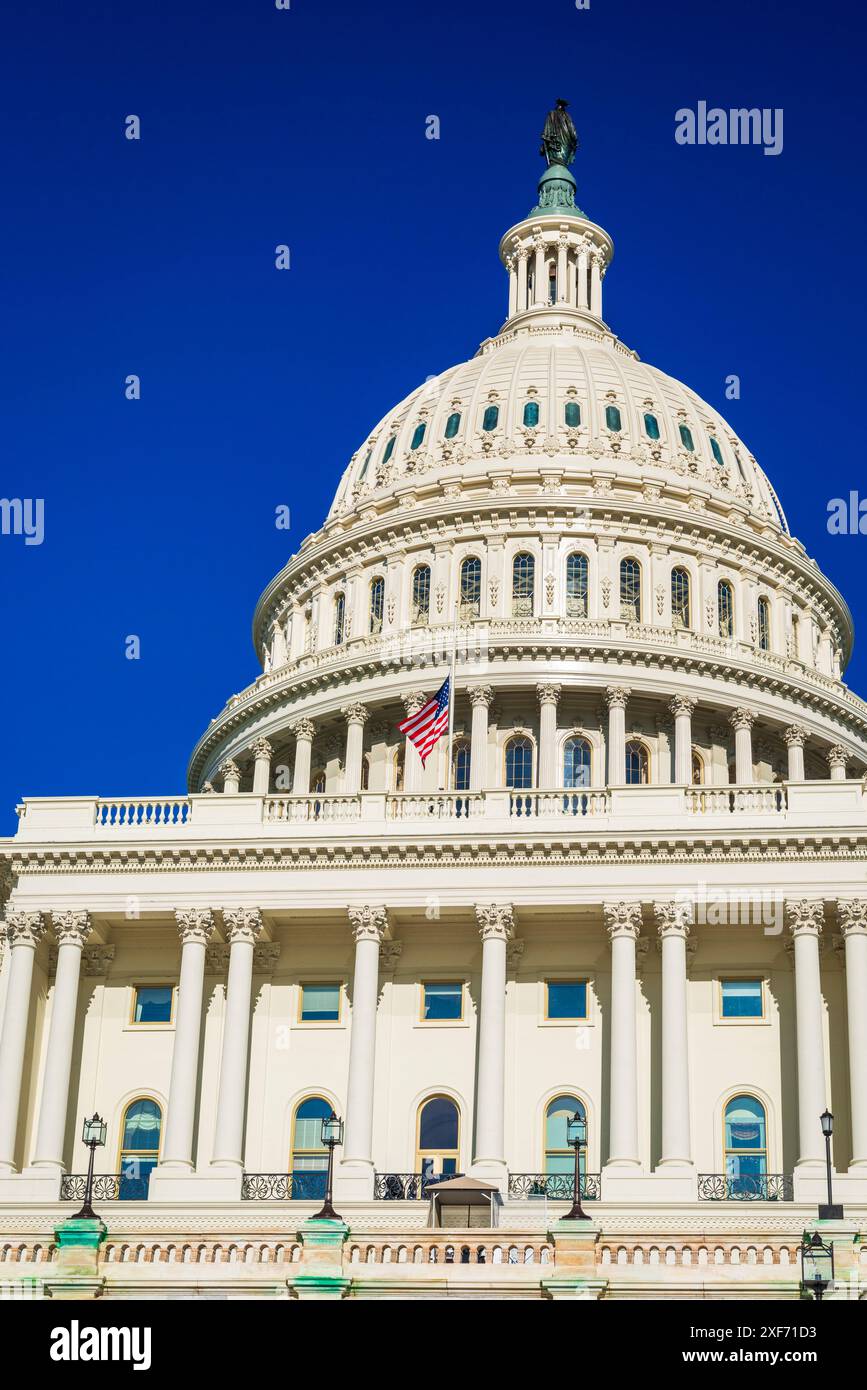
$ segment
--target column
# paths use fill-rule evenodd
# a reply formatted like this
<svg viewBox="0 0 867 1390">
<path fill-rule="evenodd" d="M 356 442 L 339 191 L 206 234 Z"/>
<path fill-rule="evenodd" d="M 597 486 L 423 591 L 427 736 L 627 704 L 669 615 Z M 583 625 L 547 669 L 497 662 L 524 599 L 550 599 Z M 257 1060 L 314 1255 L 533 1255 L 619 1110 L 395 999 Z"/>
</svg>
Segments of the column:
<svg viewBox="0 0 867 1390">
<path fill-rule="evenodd" d="M 805 778 L 804 751 L 806 736 L 806 731 L 801 725 L 793 725 L 785 729 L 783 737 L 788 749 L 788 781 L 793 782 L 803 782 Z"/>
<path fill-rule="evenodd" d="M 852 1151 L 851 1167 L 867 1169 L 867 900 L 837 900 L 837 912 L 843 938 L 845 954 Z"/>
<path fill-rule="evenodd" d="M 251 749 L 254 757 L 253 782 L 252 790 L 254 794 L 266 796 L 270 789 L 271 759 L 273 751 L 271 743 L 263 736 L 253 742 Z"/>
<path fill-rule="evenodd" d="M 608 782 L 610 786 L 622 786 L 625 782 L 625 710 L 627 701 L 631 692 L 626 686 L 609 686 L 604 693 L 609 710 L 607 747 L 608 757 Z"/>
<path fill-rule="evenodd" d="M 5 925 L 11 952 L 9 975 L 0 1046 L 0 1175 L 13 1173 L 18 1123 L 18 1114 L 27 1036 L 33 969 L 36 949 L 45 931 L 43 913 L 7 911 Z"/>
<path fill-rule="evenodd" d="M 214 927 L 212 911 L 206 909 L 194 908 L 175 911 L 175 916 L 182 946 L 176 1023 L 166 1124 L 161 1167 L 193 1170 L 193 1147 L 206 948 L 212 936 Z"/>
<path fill-rule="evenodd" d="M 609 1165 L 636 1168 L 640 1166 L 638 1138 L 637 1090 L 636 983 L 636 943 L 640 935 L 641 921 L 641 904 L 623 902 L 604 905 L 605 924 L 611 943 L 611 1001 Z"/>
<path fill-rule="evenodd" d="M 346 795 L 355 795 L 361 790 L 364 726 L 370 715 L 368 708 L 359 702 L 342 706 L 341 713 L 347 722 L 347 732 L 345 756 L 344 791 Z"/>
<path fill-rule="evenodd" d="M 372 1197 L 373 1153 L 373 1114 L 380 947 L 388 930 L 387 909 L 380 904 L 349 908 L 349 917 L 355 943 L 347 1103 L 343 1165 L 360 1165 L 369 1175 Z"/>
<path fill-rule="evenodd" d="M 518 277 L 517 298 L 517 308 L 519 312 L 527 309 L 527 266 L 528 252 L 526 247 L 520 247 L 517 253 L 517 273 Z"/>
<path fill-rule="evenodd" d="M 669 707 L 674 716 L 675 724 L 675 741 L 674 780 L 676 784 L 689 786 L 692 782 L 692 739 L 691 718 L 696 704 L 695 700 L 686 697 L 678 696 L 671 700 Z"/>
<path fill-rule="evenodd" d="M 538 787 L 543 790 L 553 789 L 563 784 L 563 777 L 558 777 L 556 740 L 557 730 L 557 706 L 561 691 L 560 684 L 540 683 L 535 687 L 540 704 L 540 727 L 538 777 Z"/>
<path fill-rule="evenodd" d="M 558 239 L 557 246 L 558 250 L 557 265 L 557 303 L 564 303 L 568 301 L 567 260 L 567 249 L 568 243 L 566 235 L 561 235 Z"/>
<path fill-rule="evenodd" d="M 424 769 L 417 751 L 408 736 L 405 741 L 404 774 L 404 790 L 408 792 L 420 791 Z M 428 697 L 424 691 L 414 691 L 402 696 L 407 718 L 418 713 L 427 701 Z"/>
<path fill-rule="evenodd" d="M 257 909 L 240 908 L 223 911 L 230 951 L 213 1158 L 213 1164 L 242 1169 L 244 1160 L 244 1129 L 254 948 L 262 930 L 262 915 Z"/>
<path fill-rule="evenodd" d="M 58 943 L 58 952 L 35 1153 L 33 1166 L 47 1166 L 62 1170 L 64 1165 L 63 1151 L 67 1116 L 69 1087 L 83 945 L 91 929 L 88 912 L 79 910 L 52 914 L 52 923 Z"/>
<path fill-rule="evenodd" d="M 731 714 L 730 721 L 735 731 L 735 761 L 736 765 L 735 780 L 738 785 L 753 785 L 754 777 L 751 730 L 756 717 L 753 712 L 745 708 L 737 708 Z"/>
<path fill-rule="evenodd" d="M 240 779 L 241 775 L 240 770 L 236 763 L 231 759 L 227 759 L 222 763 L 218 769 L 224 780 L 223 788 L 224 794 L 238 794 L 240 787 Z"/>
<path fill-rule="evenodd" d="M 689 934 L 692 909 L 688 903 L 656 903 L 654 909 L 662 949 L 662 1004 L 661 1008 L 662 1056 L 662 1113 L 660 1165 L 691 1165 L 691 1146 L 687 1006 L 687 939 Z"/>
<path fill-rule="evenodd" d="M 468 687 L 467 693 L 472 707 L 470 778 L 470 791 L 481 791 L 485 789 L 487 778 L 488 748 L 488 712 L 493 699 L 493 688 L 487 685 Z"/>
<path fill-rule="evenodd" d="M 820 1125 L 820 1117 L 826 1106 L 824 1041 L 819 949 L 824 910 L 822 901 L 803 900 L 786 904 L 786 913 L 794 941 L 799 1152 L 798 1163 L 822 1163 L 824 1159 L 824 1142 Z"/>
<path fill-rule="evenodd" d="M 580 246 L 577 257 L 577 306 L 584 309 L 588 309 L 588 295 L 587 290 L 588 280 L 587 276 L 588 258 L 588 248 L 586 242 Z"/>
<path fill-rule="evenodd" d="M 509 275 L 509 304 L 508 315 L 510 318 L 517 312 L 518 298 L 518 280 L 516 266 L 516 257 L 513 255 L 507 258 L 507 267 Z"/>
<path fill-rule="evenodd" d="M 590 313 L 601 320 L 602 314 L 602 296 L 601 291 L 602 269 L 604 258 L 603 253 L 595 248 L 591 254 L 591 282 Z"/>
<path fill-rule="evenodd" d="M 281 669 L 287 662 L 287 645 L 285 625 L 285 617 L 277 620 L 274 625 L 271 652 L 271 670 Z"/>
<path fill-rule="evenodd" d="M 826 755 L 830 770 L 830 781 L 845 781 L 847 761 L 849 756 L 844 748 L 839 744 L 831 747 Z"/>
<path fill-rule="evenodd" d="M 312 746 L 316 728 L 314 722 L 307 718 L 300 718 L 290 727 L 296 741 L 292 791 L 294 795 L 308 795 L 310 790 L 310 781 Z"/>
<path fill-rule="evenodd" d="M 504 1123 L 505 1039 L 505 998 L 508 943 L 514 934 L 513 911 L 509 904 L 476 905 L 475 911 L 482 941 L 482 971 L 479 1026 L 476 1117 L 473 1171 L 477 1176 L 503 1177 L 506 1171 Z"/>
</svg>

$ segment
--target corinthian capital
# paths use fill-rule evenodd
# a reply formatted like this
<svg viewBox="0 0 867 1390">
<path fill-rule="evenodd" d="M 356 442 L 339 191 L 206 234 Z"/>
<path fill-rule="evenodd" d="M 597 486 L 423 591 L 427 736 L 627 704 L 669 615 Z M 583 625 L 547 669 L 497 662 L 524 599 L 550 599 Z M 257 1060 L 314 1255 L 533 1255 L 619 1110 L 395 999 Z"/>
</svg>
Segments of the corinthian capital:
<svg viewBox="0 0 867 1390">
<path fill-rule="evenodd" d="M 222 914 L 229 943 L 233 945 L 238 942 L 254 945 L 259 937 L 263 928 L 262 916 L 259 909 L 247 907 L 224 909 Z"/>
<path fill-rule="evenodd" d="M 654 903 L 653 908 L 659 934 L 662 939 L 668 936 L 677 936 L 688 937 L 693 919 L 693 906 L 691 902 L 677 901 Z"/>
<path fill-rule="evenodd" d="M 807 737 L 807 731 L 803 726 L 795 724 L 788 727 L 784 730 L 783 737 L 784 741 L 788 747 L 799 747 L 803 748 Z"/>
<path fill-rule="evenodd" d="M 805 899 L 786 903 L 786 917 L 789 928 L 793 936 L 808 935 L 817 937 L 821 934 L 824 918 L 824 904 L 822 900 L 811 900 Z"/>
<path fill-rule="evenodd" d="M 90 931 L 90 922 L 89 913 L 85 910 L 69 910 L 51 914 L 53 928 L 59 946 L 66 945 L 72 945 L 82 949 Z"/>
<path fill-rule="evenodd" d="M 263 737 L 259 737 L 252 743 L 250 751 L 256 759 L 263 758 L 271 758 L 273 751 L 273 747 L 267 738 Z"/>
<path fill-rule="evenodd" d="M 537 696 L 540 704 L 551 703 L 556 705 L 559 700 L 561 692 L 561 685 L 553 683 L 548 683 L 544 682 L 537 684 L 536 689 Z"/>
<path fill-rule="evenodd" d="M 468 687 L 467 691 L 472 707 L 484 706 L 489 709 L 493 699 L 493 688 L 488 685 L 478 685 Z"/>
<path fill-rule="evenodd" d="M 8 911 L 5 920 L 7 936 L 11 947 L 22 945 L 36 947 L 44 935 L 46 928 L 44 916 L 41 912 Z"/>
<path fill-rule="evenodd" d="M 352 932 L 356 943 L 360 941 L 374 941 L 381 944 L 388 929 L 387 909 L 382 905 L 368 905 L 357 907 L 349 907 L 348 912 Z"/>
<path fill-rule="evenodd" d="M 346 720 L 348 724 L 357 724 L 364 725 L 370 717 L 370 711 L 368 707 L 361 703 L 350 703 L 341 707 L 341 714 Z"/>
<path fill-rule="evenodd" d="M 227 759 L 219 766 L 218 771 L 225 780 L 234 778 L 239 779 L 241 775 L 240 769 L 233 759 Z"/>
<path fill-rule="evenodd" d="M 735 730 L 743 729 L 750 730 L 755 722 L 756 716 L 754 712 L 744 707 L 738 707 L 730 714 L 730 722 Z"/>
<path fill-rule="evenodd" d="M 315 735 L 316 729 L 315 723 L 310 718 L 302 717 L 290 725 L 290 730 L 298 741 L 312 741 Z"/>
<path fill-rule="evenodd" d="M 418 690 L 404 694 L 402 698 L 406 712 L 407 718 L 419 712 L 426 702 L 428 697 L 424 691 Z"/>
<path fill-rule="evenodd" d="M 830 768 L 841 767 L 845 770 L 849 755 L 842 745 L 836 744 L 829 748 L 826 755 Z"/>
<path fill-rule="evenodd" d="M 193 943 L 206 946 L 210 940 L 214 929 L 213 912 L 209 909 L 201 908 L 176 909 L 175 916 L 178 930 L 182 945 Z"/>
<path fill-rule="evenodd" d="M 476 904 L 475 910 L 482 942 L 492 939 L 498 939 L 508 942 L 514 934 L 514 926 L 513 909 L 510 904 Z"/>
<path fill-rule="evenodd" d="M 674 696 L 669 703 L 669 708 L 672 714 L 676 716 L 681 715 L 687 715 L 691 717 L 697 703 L 694 699 L 684 696 Z"/>
<path fill-rule="evenodd" d="M 603 904 L 605 927 L 611 941 L 618 937 L 630 937 L 635 940 L 639 938 L 642 921 L 642 912 L 640 903 L 619 902 Z"/>
<path fill-rule="evenodd" d="M 836 904 L 838 918 L 843 936 L 854 935 L 867 935 L 867 900 L 861 899 L 838 899 Z"/>
<path fill-rule="evenodd" d="M 609 709 L 618 708 L 625 709 L 626 705 L 631 693 L 630 689 L 624 686 L 614 685 L 607 687 L 605 691 L 605 699 Z"/>
</svg>

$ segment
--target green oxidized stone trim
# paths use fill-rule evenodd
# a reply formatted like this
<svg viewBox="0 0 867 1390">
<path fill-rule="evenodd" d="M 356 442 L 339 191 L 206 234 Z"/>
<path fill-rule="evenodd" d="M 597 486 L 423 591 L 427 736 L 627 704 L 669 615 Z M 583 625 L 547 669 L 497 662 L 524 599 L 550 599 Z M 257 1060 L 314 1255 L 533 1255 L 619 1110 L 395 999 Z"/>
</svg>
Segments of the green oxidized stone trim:
<svg viewBox="0 0 867 1390">
<path fill-rule="evenodd" d="M 85 1218 L 69 1218 L 54 1228 L 56 1244 L 61 1249 L 72 1247 L 82 1247 L 90 1249 L 98 1249 L 107 1237 L 107 1226 L 98 1217 L 89 1219 Z"/>
</svg>

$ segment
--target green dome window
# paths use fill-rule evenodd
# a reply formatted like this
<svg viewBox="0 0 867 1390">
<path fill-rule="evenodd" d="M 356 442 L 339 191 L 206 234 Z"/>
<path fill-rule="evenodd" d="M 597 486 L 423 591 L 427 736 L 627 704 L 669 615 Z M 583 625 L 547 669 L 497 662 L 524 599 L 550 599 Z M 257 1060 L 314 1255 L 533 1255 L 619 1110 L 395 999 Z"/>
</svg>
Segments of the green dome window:
<svg viewBox="0 0 867 1390">
<path fill-rule="evenodd" d="M 622 429 L 621 417 L 621 413 L 618 407 L 611 405 L 607 405 L 605 412 L 605 417 L 606 425 L 609 430 L 618 432 Z"/>
<path fill-rule="evenodd" d="M 651 413 L 645 413 L 643 418 L 645 431 L 648 438 L 653 441 L 658 441 L 660 438 L 660 432 L 657 417 Z"/>
<path fill-rule="evenodd" d="M 426 422 L 421 422 L 416 427 L 413 434 L 410 446 L 411 451 L 417 449 L 422 443 L 425 436 L 426 426 Z"/>
<path fill-rule="evenodd" d="M 565 404 L 564 417 L 566 426 L 573 428 L 580 426 L 581 420 L 580 405 L 574 401 L 570 401 Z"/>
<path fill-rule="evenodd" d="M 539 420 L 539 405 L 537 401 L 530 400 L 525 403 L 523 411 L 523 424 L 525 427 L 534 428 L 538 426 Z"/>
<path fill-rule="evenodd" d="M 396 436 L 392 435 L 389 439 L 386 445 L 382 461 L 384 464 L 388 462 L 392 455 L 394 448 Z"/>
<path fill-rule="evenodd" d="M 372 450 L 368 450 L 363 462 L 362 467 L 358 476 L 358 481 L 360 482 L 364 479 L 367 472 L 372 452 Z"/>
<path fill-rule="evenodd" d="M 450 415 L 447 420 L 444 432 L 445 439 L 449 440 L 454 438 L 457 434 L 460 426 L 461 418 L 460 413 L 455 412 Z"/>
<path fill-rule="evenodd" d="M 710 442 L 713 455 L 715 462 L 721 467 L 725 466 L 723 457 L 720 446 L 716 438 L 710 435 Z"/>
<path fill-rule="evenodd" d="M 680 423 L 679 430 L 681 441 L 685 449 L 690 452 L 694 452 L 695 448 L 692 433 L 688 426 Z"/>
<path fill-rule="evenodd" d="M 499 415 L 499 407 L 496 405 L 489 405 L 484 412 L 482 424 L 482 430 L 488 432 L 492 431 L 497 427 Z"/>
</svg>

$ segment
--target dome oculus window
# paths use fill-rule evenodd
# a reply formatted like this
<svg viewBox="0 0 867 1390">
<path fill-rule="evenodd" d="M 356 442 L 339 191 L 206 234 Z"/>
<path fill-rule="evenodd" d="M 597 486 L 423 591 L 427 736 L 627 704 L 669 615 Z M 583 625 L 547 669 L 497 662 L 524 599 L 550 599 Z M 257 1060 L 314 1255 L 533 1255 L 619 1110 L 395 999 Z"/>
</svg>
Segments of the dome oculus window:
<svg viewBox="0 0 867 1390">
<path fill-rule="evenodd" d="M 564 415 L 565 425 L 569 428 L 576 428 L 580 426 L 581 422 L 581 416 L 580 405 L 574 401 L 570 401 L 565 404 Z"/>
<path fill-rule="evenodd" d="M 671 592 L 672 626 L 677 629 L 688 629 L 691 625 L 690 600 L 690 578 L 688 572 L 682 567 L 678 566 L 673 569 L 671 575 Z"/>
<path fill-rule="evenodd" d="M 620 432 L 622 428 L 621 412 L 617 406 L 613 405 L 608 405 L 605 410 L 605 415 L 606 425 L 609 430 L 615 432 Z"/>
<path fill-rule="evenodd" d="M 651 413 L 645 413 L 643 417 L 645 432 L 648 438 L 653 441 L 658 441 L 660 438 L 660 433 L 658 421 L 655 415 Z"/>
<path fill-rule="evenodd" d="M 499 417 L 499 407 L 496 405 L 488 405 L 484 411 L 482 423 L 482 430 L 485 432 L 490 432 L 496 429 Z"/>
<path fill-rule="evenodd" d="M 372 580 L 370 587 L 369 618 L 369 631 L 372 635 L 381 633 L 383 624 L 384 598 L 384 579 L 379 576 Z"/>
<path fill-rule="evenodd" d="M 512 616 L 517 617 L 529 617 L 533 615 L 535 562 L 533 556 L 527 553 L 516 554 L 513 562 L 512 591 Z"/>
<path fill-rule="evenodd" d="M 410 446 L 411 451 L 419 448 L 424 439 L 426 430 L 426 422 L 420 422 L 416 427 L 413 433 Z"/>
<path fill-rule="evenodd" d="M 626 558 L 621 562 L 620 571 L 620 620 L 641 622 L 641 570 L 639 562 L 633 558 Z"/>
<path fill-rule="evenodd" d="M 480 614 L 481 582 L 481 561 L 476 557 L 469 557 L 462 562 L 460 573 L 460 616 L 463 621 L 478 618 Z"/>
<path fill-rule="evenodd" d="M 566 616 L 573 618 L 584 618 L 588 616 L 588 602 L 589 590 L 587 557 L 581 553 L 573 553 L 568 556 L 566 570 Z"/>
<path fill-rule="evenodd" d="M 681 423 L 679 426 L 679 432 L 681 441 L 685 449 L 689 452 L 695 452 L 693 437 L 691 431 L 687 425 Z"/>
<path fill-rule="evenodd" d="M 719 467 L 724 467 L 725 464 L 720 445 L 717 439 L 713 436 L 709 436 L 712 453 L 715 461 Z"/>
<path fill-rule="evenodd" d="M 388 440 L 385 447 L 382 460 L 383 464 L 388 463 L 393 453 L 396 440 L 396 436 L 392 435 Z"/>
<path fill-rule="evenodd" d="M 444 432 L 444 438 L 448 440 L 455 438 L 459 430 L 461 421 L 461 415 L 457 412 L 453 412 L 447 419 Z"/>
<path fill-rule="evenodd" d="M 525 403 L 523 410 L 523 425 L 528 428 L 536 428 L 539 423 L 539 402 L 531 400 Z"/>
</svg>

